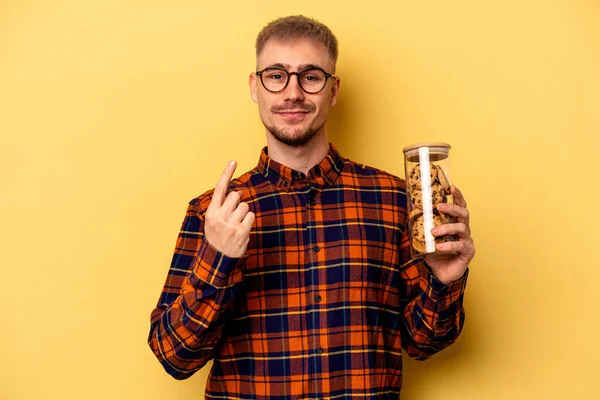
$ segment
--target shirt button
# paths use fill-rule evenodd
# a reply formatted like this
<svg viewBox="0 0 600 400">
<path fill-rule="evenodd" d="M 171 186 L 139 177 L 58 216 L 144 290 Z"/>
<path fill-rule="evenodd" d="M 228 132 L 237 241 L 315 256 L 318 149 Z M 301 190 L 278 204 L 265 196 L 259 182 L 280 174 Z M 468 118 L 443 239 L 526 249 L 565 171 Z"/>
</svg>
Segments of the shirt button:
<svg viewBox="0 0 600 400">
<path fill-rule="evenodd" d="M 320 251 L 320 247 L 318 246 L 314 246 L 313 249 L 315 252 L 319 252 Z"/>
<path fill-rule="evenodd" d="M 286 181 L 284 181 L 283 184 L 284 187 L 287 187 L 288 186 L 288 182 Z"/>
<path fill-rule="evenodd" d="M 311 206 L 315 206 L 316 205 L 316 201 L 313 199 L 311 199 L 309 203 Z"/>
<path fill-rule="evenodd" d="M 323 352 L 324 351 L 322 347 L 318 347 L 316 350 L 318 354 L 322 354 Z"/>
<path fill-rule="evenodd" d="M 320 302 L 322 301 L 322 297 L 320 295 L 316 295 L 315 298 L 316 302 Z"/>
</svg>

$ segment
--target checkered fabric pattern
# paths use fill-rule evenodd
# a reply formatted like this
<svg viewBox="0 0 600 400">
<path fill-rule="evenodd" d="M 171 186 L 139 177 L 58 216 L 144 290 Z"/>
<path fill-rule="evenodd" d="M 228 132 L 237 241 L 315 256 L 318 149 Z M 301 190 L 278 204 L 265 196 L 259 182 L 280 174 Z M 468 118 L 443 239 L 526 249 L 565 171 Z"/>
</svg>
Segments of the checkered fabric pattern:
<svg viewBox="0 0 600 400">
<path fill-rule="evenodd" d="M 463 298 L 468 272 L 458 281 L 446 285 L 436 279 L 423 261 L 410 258 L 407 231 L 406 193 L 404 180 L 377 169 L 358 164 L 342 157 L 331 144 L 329 154 L 306 175 L 269 159 L 267 148 L 263 149 L 257 167 L 230 182 L 229 190 L 243 190 L 243 199 L 256 215 L 246 255 L 240 259 L 229 258 L 212 247 L 203 236 L 203 218 L 214 192 L 210 191 L 190 201 L 177 241 L 170 269 L 157 306 L 151 314 L 149 345 L 167 372 L 177 379 L 186 379 L 212 359 L 214 363 L 207 382 L 205 399 L 398 399 L 402 382 L 402 352 L 422 361 L 453 343 L 461 332 L 464 320 Z"/>
</svg>

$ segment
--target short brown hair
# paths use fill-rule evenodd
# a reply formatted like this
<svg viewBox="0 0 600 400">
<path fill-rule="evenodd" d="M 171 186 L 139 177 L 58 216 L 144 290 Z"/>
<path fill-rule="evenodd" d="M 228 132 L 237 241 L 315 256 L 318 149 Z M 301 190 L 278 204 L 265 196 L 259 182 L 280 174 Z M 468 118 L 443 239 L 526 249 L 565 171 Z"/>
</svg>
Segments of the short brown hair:
<svg viewBox="0 0 600 400">
<path fill-rule="evenodd" d="M 261 30 L 256 40 L 256 57 L 258 58 L 268 40 L 276 40 L 286 42 L 301 39 L 309 39 L 323 44 L 327 48 L 329 56 L 335 66 L 338 56 L 338 46 L 337 39 L 329 28 L 325 25 L 313 19 L 301 15 L 284 17 L 272 21 Z"/>
</svg>

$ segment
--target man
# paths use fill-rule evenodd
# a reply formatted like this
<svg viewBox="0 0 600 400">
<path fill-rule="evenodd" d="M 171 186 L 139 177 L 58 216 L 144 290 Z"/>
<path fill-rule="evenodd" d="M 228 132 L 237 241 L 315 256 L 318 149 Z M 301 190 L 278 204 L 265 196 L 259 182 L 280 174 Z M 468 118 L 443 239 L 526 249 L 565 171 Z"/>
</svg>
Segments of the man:
<svg viewBox="0 0 600 400">
<path fill-rule="evenodd" d="M 329 107 L 335 105 L 341 82 L 335 75 L 338 43 L 328 27 L 301 16 L 278 19 L 265 27 L 257 38 L 257 72 L 250 75 L 250 90 L 266 129 L 267 147 L 262 151 L 256 168 L 231 181 L 236 165 L 231 161 L 213 190 L 191 200 L 177 242 L 173 261 L 157 308 L 152 312 L 149 344 L 167 372 L 177 379 L 186 379 L 214 358 L 205 393 L 206 399 L 398 399 L 402 382 L 401 351 L 422 361 L 454 342 L 462 330 L 464 315 L 462 302 L 469 264 L 475 252 L 469 229 L 469 216 L 463 196 L 457 188 L 451 188 L 456 204 L 441 204 L 438 209 L 457 218 L 457 222 L 433 229 L 434 236 L 456 235 L 459 241 L 437 244 L 438 251 L 450 253 L 444 258 L 410 259 L 407 233 L 406 186 L 402 179 L 346 159 L 327 140 L 326 123 Z"/>
</svg>

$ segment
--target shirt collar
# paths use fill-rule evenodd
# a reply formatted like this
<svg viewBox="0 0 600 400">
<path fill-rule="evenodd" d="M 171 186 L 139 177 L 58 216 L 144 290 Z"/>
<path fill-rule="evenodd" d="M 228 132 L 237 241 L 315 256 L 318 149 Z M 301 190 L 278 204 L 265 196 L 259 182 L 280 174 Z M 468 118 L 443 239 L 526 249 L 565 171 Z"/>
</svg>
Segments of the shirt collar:
<svg viewBox="0 0 600 400">
<path fill-rule="evenodd" d="M 345 160 L 340 154 L 333 144 L 329 143 L 330 149 L 324 159 L 309 170 L 308 175 L 302 173 L 275 161 L 268 156 L 268 148 L 264 147 L 261 152 L 257 168 L 259 173 L 265 176 L 269 181 L 285 190 L 290 190 L 292 187 L 300 185 L 304 186 L 308 184 L 321 188 L 327 185 L 331 186 L 340 174 L 344 166 Z"/>
</svg>

